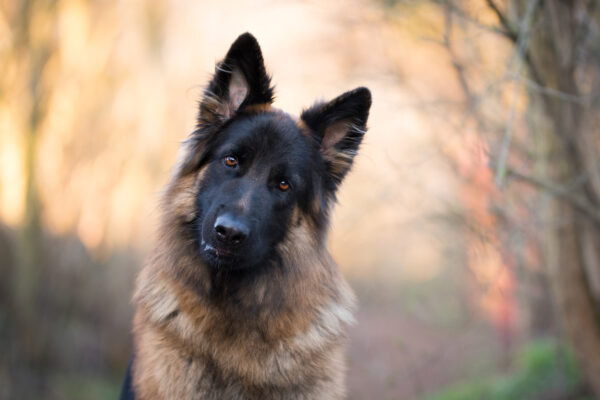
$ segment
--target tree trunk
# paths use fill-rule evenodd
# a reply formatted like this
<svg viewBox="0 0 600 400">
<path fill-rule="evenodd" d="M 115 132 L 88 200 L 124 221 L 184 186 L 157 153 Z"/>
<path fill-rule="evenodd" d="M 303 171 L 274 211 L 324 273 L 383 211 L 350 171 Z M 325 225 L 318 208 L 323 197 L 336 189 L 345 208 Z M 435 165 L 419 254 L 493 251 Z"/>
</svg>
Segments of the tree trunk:
<svg viewBox="0 0 600 400">
<path fill-rule="evenodd" d="M 545 236 L 545 258 L 550 271 L 550 275 L 556 308 L 559 314 L 562 327 L 572 344 L 573 348 L 586 377 L 596 396 L 600 398 L 600 342 L 600 330 L 593 301 L 589 293 L 589 289 L 584 271 L 582 252 L 582 240 L 583 225 L 588 223 L 580 220 L 570 207 L 554 199 L 549 206 L 549 219 L 557 222 L 554 226 L 547 230 Z"/>
<path fill-rule="evenodd" d="M 555 303 L 563 329 L 572 343 L 574 351 L 595 394 L 600 399 L 600 325 L 598 301 L 600 268 L 600 251 L 600 225 L 566 201 L 555 198 L 550 201 L 546 221 L 551 221 L 545 233 L 545 259 L 550 271 L 551 286 Z M 540 96 L 545 113 L 552 126 L 551 131 L 547 133 L 549 141 L 555 145 L 547 160 L 549 167 L 549 178 L 593 207 L 598 209 L 600 196 L 598 176 L 597 147 L 588 121 L 595 118 L 598 106 L 591 103 L 585 106 L 581 103 L 531 92 L 531 96 Z M 546 0 L 538 13 L 537 33 L 531 38 L 530 53 L 541 81 L 536 83 L 576 98 L 589 89 L 582 90 L 577 84 L 576 73 L 582 62 L 590 63 L 596 74 L 599 68 L 595 60 L 583 60 L 577 51 L 581 38 L 576 37 L 582 32 L 582 3 L 557 0 Z"/>
<path fill-rule="evenodd" d="M 48 85 L 44 85 L 43 73 L 53 50 L 54 40 L 50 30 L 42 41 L 33 43 L 30 37 L 31 24 L 36 13 L 53 13 L 55 9 L 54 1 L 36 2 L 29 0 L 24 0 L 18 3 L 18 10 L 13 21 L 15 34 L 13 42 L 13 52 L 23 63 L 31 65 L 27 75 L 28 94 L 31 104 L 28 114 L 24 153 L 25 205 L 25 216 L 17 240 L 13 290 L 12 297 L 16 306 L 12 307 L 17 325 L 13 331 L 22 347 L 22 351 L 29 361 L 33 362 L 40 357 L 43 342 L 35 328 L 39 316 L 37 303 L 40 280 L 41 226 L 40 221 L 41 205 L 36 178 L 36 160 L 40 125 L 45 115 L 45 103 L 49 95 Z"/>
</svg>

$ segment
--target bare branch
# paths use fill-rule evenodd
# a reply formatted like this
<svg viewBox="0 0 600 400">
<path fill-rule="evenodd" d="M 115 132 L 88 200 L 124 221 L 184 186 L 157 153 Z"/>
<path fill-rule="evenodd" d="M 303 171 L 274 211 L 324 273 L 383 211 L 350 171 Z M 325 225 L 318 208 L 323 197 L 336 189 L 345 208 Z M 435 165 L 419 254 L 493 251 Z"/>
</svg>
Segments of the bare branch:
<svg viewBox="0 0 600 400">
<path fill-rule="evenodd" d="M 507 170 L 507 175 L 546 191 L 565 200 L 574 208 L 593 219 L 596 223 L 600 223 L 600 209 L 596 207 L 584 198 L 574 193 L 570 190 L 555 183 L 520 172 L 512 168 L 508 167 Z"/>
<path fill-rule="evenodd" d="M 496 183 L 498 187 L 502 187 L 506 173 L 506 163 L 512 137 L 512 130 L 514 119 L 517 99 L 520 88 L 520 78 L 515 84 L 513 94 L 512 104 L 507 121 L 504 138 L 501 145 L 495 176 Z M 532 0 L 529 5 L 523 18 L 519 32 L 519 36 L 515 49 L 515 53 L 521 54 L 522 57 L 518 60 L 517 73 L 520 77 L 523 66 L 523 60 L 527 51 L 528 37 L 533 14 L 540 0 Z M 507 69 L 510 69 L 514 55 L 509 62 Z"/>
<path fill-rule="evenodd" d="M 511 75 L 510 78 L 512 79 L 521 80 L 524 85 L 530 89 L 535 91 L 541 94 L 556 98 L 564 101 L 582 105 L 587 105 L 591 100 L 590 96 L 575 95 L 564 92 L 556 89 L 541 85 L 531 80 L 524 77 L 515 75 Z"/>
<path fill-rule="evenodd" d="M 447 3 L 445 9 L 445 18 L 444 27 L 443 46 L 446 48 L 451 60 L 452 65 L 455 71 L 461 87 L 466 97 L 468 108 L 471 109 L 474 103 L 474 96 L 466 78 L 464 72 L 464 67 L 460 62 L 453 49 L 451 41 L 452 27 L 452 10 L 453 6 L 449 3 Z"/>
<path fill-rule="evenodd" d="M 507 18 L 504 14 L 495 3 L 494 0 L 486 0 L 488 6 L 496 15 L 500 23 L 506 32 L 506 36 L 514 42 L 516 42 L 518 38 L 518 34 L 516 30 L 510 23 Z"/>
<path fill-rule="evenodd" d="M 510 39 L 514 44 L 518 46 L 519 38 L 523 36 L 523 28 L 522 26 L 518 32 L 516 29 L 510 22 L 504 13 L 499 8 L 493 0 L 486 0 L 488 6 L 496 15 L 501 25 L 506 32 L 505 32 L 504 36 Z M 532 78 L 536 83 L 541 84 L 542 82 L 541 76 L 538 71 L 528 51 L 520 54 L 524 59 L 527 65 Z M 533 13 L 539 2 L 537 1 L 533 1 L 528 4 Z M 523 21 L 527 20 L 528 9 L 524 18 Z"/>
<path fill-rule="evenodd" d="M 486 24 L 473 17 L 469 15 L 463 10 L 455 5 L 455 4 L 451 2 L 447 4 L 451 7 L 452 12 L 458 16 L 461 19 L 473 25 L 481 30 L 497 34 L 504 36 L 514 42 L 517 38 L 513 36 L 515 32 L 510 32 L 506 30 L 503 25 L 500 27 Z"/>
</svg>

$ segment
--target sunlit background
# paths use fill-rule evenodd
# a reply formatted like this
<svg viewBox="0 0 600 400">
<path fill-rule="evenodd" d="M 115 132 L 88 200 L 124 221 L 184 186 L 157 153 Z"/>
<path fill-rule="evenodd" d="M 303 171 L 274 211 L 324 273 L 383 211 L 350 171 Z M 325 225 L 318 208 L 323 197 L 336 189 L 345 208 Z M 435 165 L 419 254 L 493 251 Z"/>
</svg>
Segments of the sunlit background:
<svg viewBox="0 0 600 400">
<path fill-rule="evenodd" d="M 258 39 L 276 88 L 276 106 L 296 115 L 316 100 L 332 98 L 359 85 L 371 88 L 373 98 L 369 130 L 353 170 L 342 187 L 329 238 L 329 248 L 359 297 L 357 323 L 350 332 L 348 384 L 350 399 L 591 399 L 600 394 L 600 259 L 593 249 L 600 248 L 597 232 L 598 125 L 597 120 L 599 17 L 594 1 L 518 0 L 419 1 L 415 0 L 285 1 L 188 1 L 0 0 L 0 399 L 117 399 L 131 347 L 131 292 L 136 274 L 153 244 L 160 191 L 169 176 L 180 143 L 194 128 L 197 101 L 217 62 L 239 34 L 250 30 Z M 587 133 L 581 164 L 576 156 L 563 156 L 559 130 L 570 131 Z M 568 295 L 582 290 L 566 286 L 579 278 L 590 294 L 579 303 Z M 572 87 L 559 75 L 563 60 L 575 78 Z M 557 128 L 562 107 L 572 107 L 573 118 Z M 561 244 L 576 243 L 570 253 Z"/>
</svg>

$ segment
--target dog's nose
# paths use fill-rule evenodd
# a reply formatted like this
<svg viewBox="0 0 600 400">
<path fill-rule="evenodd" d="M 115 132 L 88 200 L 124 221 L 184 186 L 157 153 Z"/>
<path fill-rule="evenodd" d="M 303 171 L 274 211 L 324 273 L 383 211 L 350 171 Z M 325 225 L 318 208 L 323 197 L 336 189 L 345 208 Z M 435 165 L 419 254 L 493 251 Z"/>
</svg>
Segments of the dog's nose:
<svg viewBox="0 0 600 400">
<path fill-rule="evenodd" d="M 217 238 L 222 243 L 230 245 L 234 245 L 242 243 L 248 236 L 249 232 L 249 228 L 241 221 L 228 214 L 222 214 L 216 220 L 214 226 Z"/>
</svg>

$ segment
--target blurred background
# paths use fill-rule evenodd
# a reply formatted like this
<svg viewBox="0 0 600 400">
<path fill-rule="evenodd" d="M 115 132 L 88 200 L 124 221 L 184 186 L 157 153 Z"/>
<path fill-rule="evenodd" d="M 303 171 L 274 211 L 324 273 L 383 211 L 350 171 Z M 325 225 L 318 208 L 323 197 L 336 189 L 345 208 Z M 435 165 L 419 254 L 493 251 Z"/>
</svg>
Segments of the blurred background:
<svg viewBox="0 0 600 400">
<path fill-rule="evenodd" d="M 0 399 L 117 399 L 131 347 L 131 293 L 135 277 L 152 245 L 158 214 L 158 197 L 176 157 L 177 147 L 194 128 L 197 101 L 217 62 L 239 34 L 250 30 L 258 39 L 277 88 L 276 106 L 297 114 L 318 99 L 328 99 L 359 85 L 369 86 L 374 98 L 369 131 L 354 169 L 342 187 L 329 238 L 331 251 L 359 297 L 358 323 L 351 329 L 348 382 L 350 399 L 600 399 L 600 8 L 597 0 L 491 0 L 205 1 L 0 0 Z"/>
</svg>

